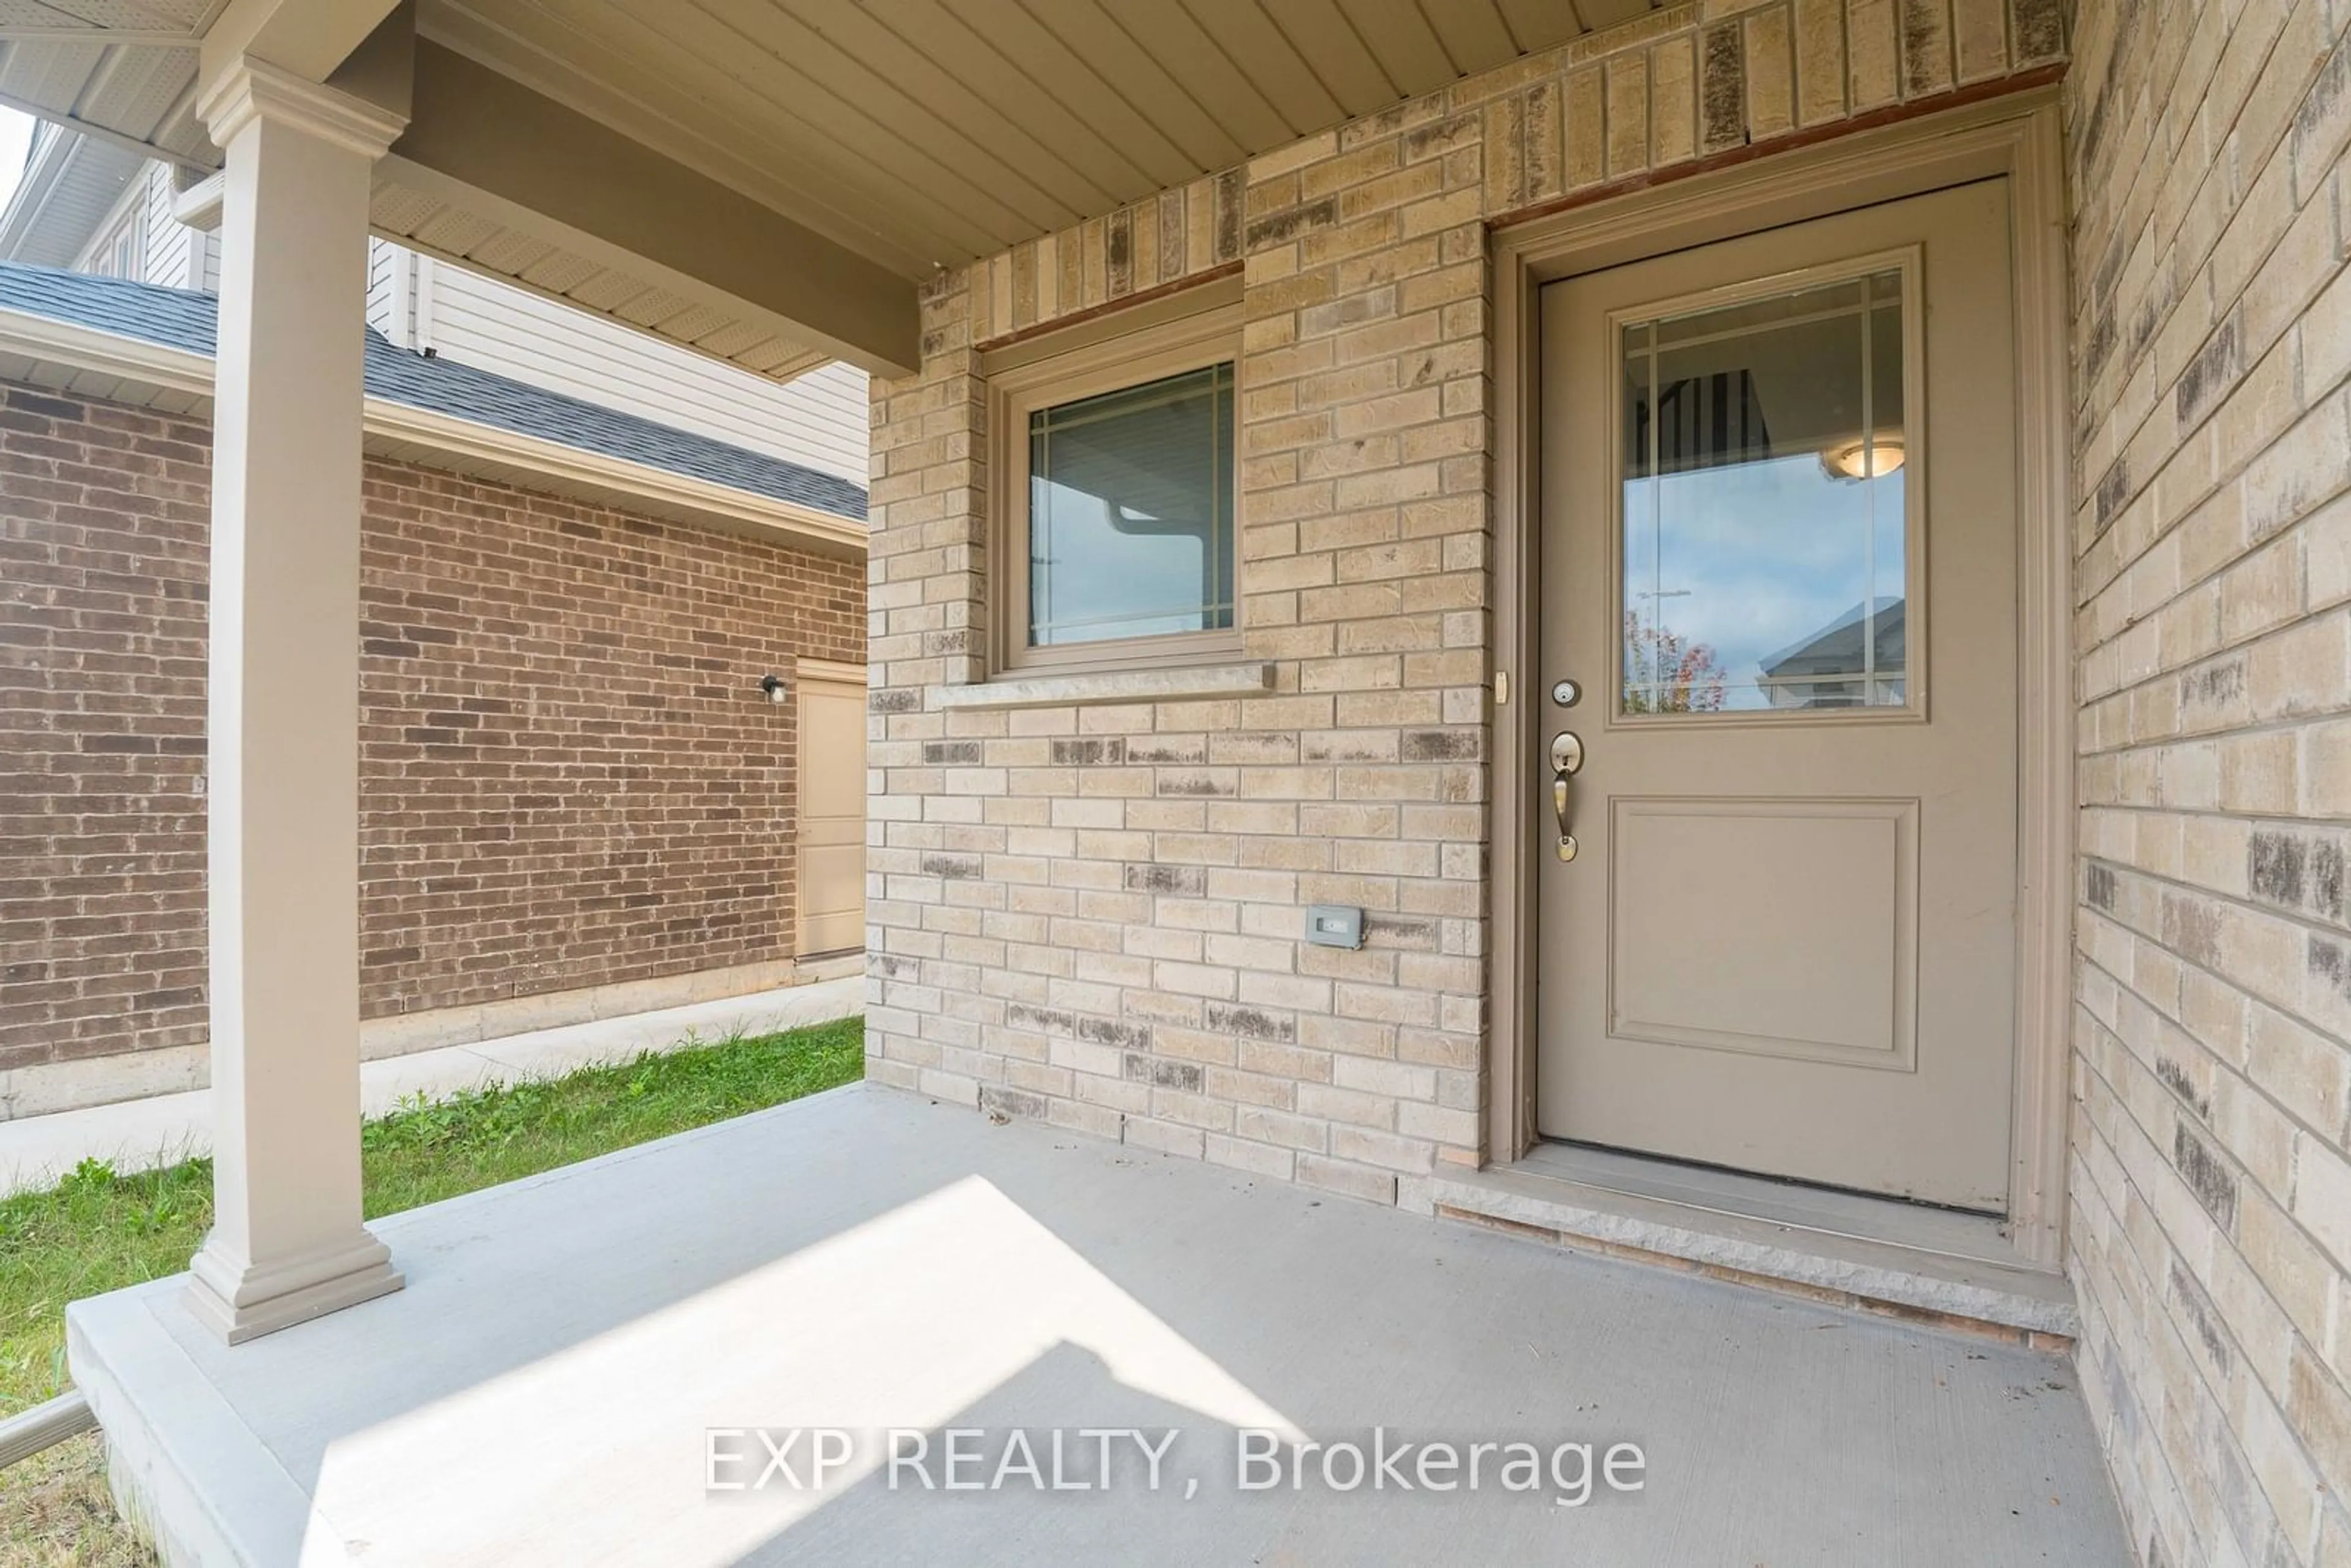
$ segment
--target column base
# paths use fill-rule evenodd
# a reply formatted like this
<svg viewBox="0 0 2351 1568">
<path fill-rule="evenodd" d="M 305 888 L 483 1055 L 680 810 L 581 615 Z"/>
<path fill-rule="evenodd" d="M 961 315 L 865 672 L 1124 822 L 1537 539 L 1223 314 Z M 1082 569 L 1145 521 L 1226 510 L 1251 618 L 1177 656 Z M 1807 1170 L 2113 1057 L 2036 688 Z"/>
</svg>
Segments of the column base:
<svg viewBox="0 0 2351 1568">
<path fill-rule="evenodd" d="M 349 1242 L 265 1266 L 237 1261 L 214 1251 L 209 1239 L 192 1262 L 185 1302 L 193 1316 L 229 1344 L 240 1343 L 402 1289 L 405 1279 L 392 1267 L 388 1248 L 362 1228 Z"/>
</svg>

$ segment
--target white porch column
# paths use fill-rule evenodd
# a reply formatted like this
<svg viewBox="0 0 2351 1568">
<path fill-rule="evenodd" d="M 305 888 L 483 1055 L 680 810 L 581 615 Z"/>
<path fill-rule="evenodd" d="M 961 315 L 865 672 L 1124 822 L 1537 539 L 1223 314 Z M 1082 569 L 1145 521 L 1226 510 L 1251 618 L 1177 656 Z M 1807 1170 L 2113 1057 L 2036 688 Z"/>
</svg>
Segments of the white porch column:
<svg viewBox="0 0 2351 1568">
<path fill-rule="evenodd" d="M 257 61 L 232 64 L 203 96 L 198 109 L 226 155 L 213 465 L 208 748 L 210 1002 L 216 1167 L 214 1224 L 192 1264 L 191 1310 L 234 1343 L 400 1288 L 387 1249 L 361 1226 L 358 981 L 358 658 L 363 327 L 371 166 L 402 129 L 400 117 Z"/>
</svg>

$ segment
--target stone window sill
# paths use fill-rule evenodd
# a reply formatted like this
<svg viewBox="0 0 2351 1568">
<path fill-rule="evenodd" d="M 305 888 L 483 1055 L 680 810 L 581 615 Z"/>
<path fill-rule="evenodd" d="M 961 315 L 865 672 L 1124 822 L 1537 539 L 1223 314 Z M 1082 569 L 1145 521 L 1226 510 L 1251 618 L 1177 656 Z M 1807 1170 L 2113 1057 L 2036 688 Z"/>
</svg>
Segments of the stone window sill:
<svg viewBox="0 0 2351 1568">
<path fill-rule="evenodd" d="M 1263 662 L 1190 667 L 1003 677 L 983 683 L 939 687 L 934 706 L 943 709 L 1002 709 L 1083 705 L 1106 705 L 1207 699 L 1260 695 L 1273 689 L 1273 666 Z"/>
</svg>

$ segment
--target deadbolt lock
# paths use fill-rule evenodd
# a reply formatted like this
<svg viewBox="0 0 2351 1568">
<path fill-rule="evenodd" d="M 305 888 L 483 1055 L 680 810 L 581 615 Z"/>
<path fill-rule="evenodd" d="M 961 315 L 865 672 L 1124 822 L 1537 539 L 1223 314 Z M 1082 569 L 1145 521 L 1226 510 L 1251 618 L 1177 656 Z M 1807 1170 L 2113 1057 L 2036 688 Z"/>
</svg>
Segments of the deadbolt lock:
<svg viewBox="0 0 2351 1568">
<path fill-rule="evenodd" d="M 1552 690 L 1552 698 L 1555 705 L 1563 707 L 1572 707 L 1580 700 L 1581 693 L 1580 684 L 1572 679 L 1561 679 L 1555 683 Z"/>
</svg>

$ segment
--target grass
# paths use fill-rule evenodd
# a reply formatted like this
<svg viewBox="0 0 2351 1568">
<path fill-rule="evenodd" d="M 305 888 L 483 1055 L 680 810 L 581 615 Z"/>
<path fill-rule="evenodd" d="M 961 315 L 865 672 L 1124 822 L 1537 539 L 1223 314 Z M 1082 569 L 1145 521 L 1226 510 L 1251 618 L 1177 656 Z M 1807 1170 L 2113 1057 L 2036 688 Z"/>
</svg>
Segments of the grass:
<svg viewBox="0 0 2351 1568">
<path fill-rule="evenodd" d="M 107 1485 L 101 1437 L 94 1432 L 84 1434 L 25 1460 L 0 1474 L 0 1568 L 155 1568 L 155 1553 L 119 1517 Z"/>
<path fill-rule="evenodd" d="M 862 1021 L 852 1019 L 782 1034 L 735 1040 L 578 1071 L 559 1080 L 486 1088 L 438 1103 L 408 1104 L 362 1129 L 364 1210 L 371 1218 L 473 1191 L 831 1088 L 862 1076 Z M 88 1162 L 54 1188 L 0 1200 L 0 1417 L 45 1400 L 66 1388 L 63 1309 L 67 1301 L 183 1270 L 212 1219 L 211 1162 L 197 1158 L 150 1172 L 120 1176 L 100 1162 Z M 87 1437 L 0 1473 L 0 1564 L 106 1564 L 147 1561 L 111 1517 L 97 1440 Z"/>
</svg>

